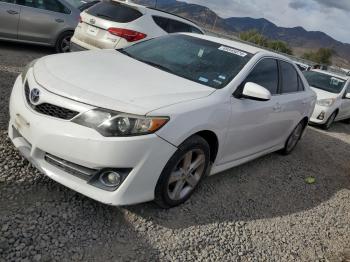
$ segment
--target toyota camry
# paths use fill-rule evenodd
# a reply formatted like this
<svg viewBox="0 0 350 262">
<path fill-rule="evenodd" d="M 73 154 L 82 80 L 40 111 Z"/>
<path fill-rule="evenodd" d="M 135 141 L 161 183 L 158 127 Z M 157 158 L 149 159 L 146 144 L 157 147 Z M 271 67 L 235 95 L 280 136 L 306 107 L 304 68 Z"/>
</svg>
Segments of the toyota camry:
<svg viewBox="0 0 350 262">
<path fill-rule="evenodd" d="M 174 34 L 141 42 L 125 49 L 92 51 L 47 56 L 29 64 L 15 82 L 10 101 L 9 136 L 16 148 L 40 171 L 56 181 L 95 200 L 112 205 L 127 205 L 154 200 L 162 207 L 167 208 L 181 204 L 189 198 L 206 175 L 212 175 L 275 151 L 290 154 L 302 136 L 315 106 L 316 96 L 301 73 L 290 59 L 243 43 L 206 36 L 191 34 Z"/>
</svg>

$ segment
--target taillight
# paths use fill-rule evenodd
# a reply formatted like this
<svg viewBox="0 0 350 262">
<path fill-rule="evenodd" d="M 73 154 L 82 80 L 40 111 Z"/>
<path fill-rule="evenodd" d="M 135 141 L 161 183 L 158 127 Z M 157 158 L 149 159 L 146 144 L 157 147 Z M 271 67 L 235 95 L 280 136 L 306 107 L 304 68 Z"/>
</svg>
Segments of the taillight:
<svg viewBox="0 0 350 262">
<path fill-rule="evenodd" d="M 109 28 L 108 31 L 110 33 L 117 36 L 121 37 L 125 39 L 129 42 L 133 42 L 141 40 L 147 37 L 147 35 L 139 32 L 127 29 L 117 28 Z"/>
</svg>

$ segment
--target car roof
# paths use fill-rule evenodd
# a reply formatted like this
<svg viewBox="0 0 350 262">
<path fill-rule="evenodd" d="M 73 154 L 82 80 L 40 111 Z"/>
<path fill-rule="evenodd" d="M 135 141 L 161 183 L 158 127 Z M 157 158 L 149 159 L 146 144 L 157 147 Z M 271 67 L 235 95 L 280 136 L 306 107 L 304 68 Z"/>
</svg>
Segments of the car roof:
<svg viewBox="0 0 350 262">
<path fill-rule="evenodd" d="M 122 4 L 128 5 L 138 9 L 138 10 L 143 12 L 145 14 L 162 16 L 163 17 L 169 18 L 189 24 L 197 28 L 204 33 L 204 30 L 194 22 L 189 19 L 185 18 L 181 16 L 164 11 L 153 7 L 149 7 L 131 2 L 127 1 L 115 0 L 111 0 L 117 2 L 118 2 Z"/>
<path fill-rule="evenodd" d="M 332 72 L 318 69 L 313 69 L 309 71 L 316 72 L 323 74 L 324 74 L 335 77 L 340 78 L 347 81 L 348 79 L 349 81 L 350 77 L 345 75 L 345 74 L 343 75 L 339 73 Z"/>
</svg>

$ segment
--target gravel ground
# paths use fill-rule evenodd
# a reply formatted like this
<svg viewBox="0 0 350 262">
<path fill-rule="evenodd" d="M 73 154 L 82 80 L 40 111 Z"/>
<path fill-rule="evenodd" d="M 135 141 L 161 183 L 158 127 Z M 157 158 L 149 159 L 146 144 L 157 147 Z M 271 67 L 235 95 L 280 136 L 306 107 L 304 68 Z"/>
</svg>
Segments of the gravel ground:
<svg viewBox="0 0 350 262">
<path fill-rule="evenodd" d="M 181 261 L 185 260 L 232 261 L 350 261 L 350 126 L 339 122 L 328 132 L 309 127 L 308 133 L 292 155 L 287 157 L 272 154 L 205 180 L 189 202 L 179 207 L 167 211 L 159 209 L 152 203 L 120 208 L 107 206 L 89 199 L 54 182 L 38 172 L 16 152 L 7 137 L 8 99 L 15 77 L 24 65 L 34 58 L 49 54 L 52 50 L 39 47 L 0 43 L 0 118 L 0 261 Z M 307 176 L 314 176 L 317 182 L 312 185 L 304 183 Z"/>
</svg>

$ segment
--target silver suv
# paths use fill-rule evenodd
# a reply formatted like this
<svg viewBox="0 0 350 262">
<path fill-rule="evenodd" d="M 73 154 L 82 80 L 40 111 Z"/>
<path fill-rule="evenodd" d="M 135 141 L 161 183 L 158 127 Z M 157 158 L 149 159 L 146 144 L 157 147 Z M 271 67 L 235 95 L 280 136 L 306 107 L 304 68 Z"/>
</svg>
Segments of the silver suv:
<svg viewBox="0 0 350 262">
<path fill-rule="evenodd" d="M 70 39 L 73 34 L 75 28 L 79 21 L 79 13 L 99 1 L 62 0 L 0 0 L 0 39 L 51 46 L 55 47 L 57 52 L 68 52 L 70 47 Z"/>
</svg>

